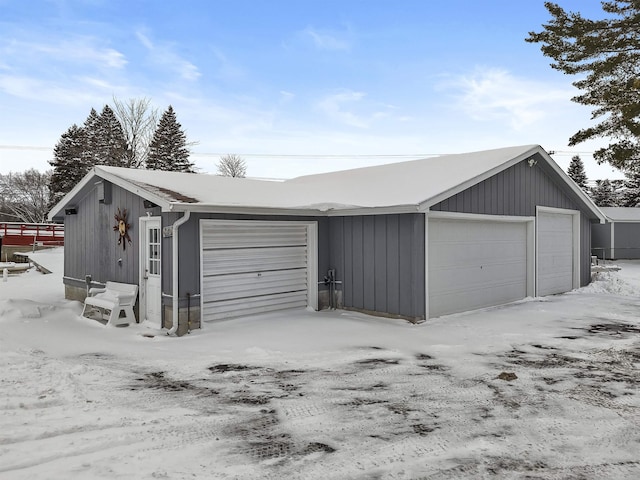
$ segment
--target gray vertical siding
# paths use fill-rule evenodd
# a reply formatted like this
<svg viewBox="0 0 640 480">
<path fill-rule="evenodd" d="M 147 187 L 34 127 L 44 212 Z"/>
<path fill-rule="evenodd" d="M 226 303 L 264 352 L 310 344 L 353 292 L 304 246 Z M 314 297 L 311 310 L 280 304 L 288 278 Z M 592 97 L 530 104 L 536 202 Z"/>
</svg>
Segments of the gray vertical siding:
<svg viewBox="0 0 640 480">
<path fill-rule="evenodd" d="M 115 185 L 111 186 L 110 204 L 99 202 L 99 189 L 94 184 L 77 205 L 78 214 L 65 216 L 65 277 L 84 281 L 86 275 L 91 275 L 94 282 L 115 281 L 134 284 L 138 284 L 139 269 L 139 245 L 138 218 L 146 213 L 140 197 Z M 127 243 L 124 250 L 117 244 L 118 234 L 113 229 L 116 223 L 114 217 L 119 207 L 122 212 L 125 208 L 128 213 L 129 233 L 132 243 Z"/>
<path fill-rule="evenodd" d="M 435 211 L 446 211 L 479 214 L 520 216 L 536 216 L 536 206 L 561 208 L 581 211 L 581 226 L 580 231 L 581 247 L 581 285 L 587 285 L 590 281 L 591 223 L 590 217 L 592 214 L 582 208 L 567 185 L 556 179 L 556 175 L 545 162 L 540 161 L 534 167 L 530 167 L 526 161 L 523 161 L 431 207 Z"/>
<path fill-rule="evenodd" d="M 337 279 L 342 282 L 343 304 L 348 308 L 418 319 L 424 318 L 425 296 L 424 253 L 425 249 L 424 222 L 424 214 L 389 215 L 334 217 L 329 217 L 329 246 L 331 267 L 336 268 Z"/>
<path fill-rule="evenodd" d="M 604 224 L 594 224 L 591 226 L 592 248 L 592 254 L 598 256 L 598 258 L 611 258 L 611 230 L 612 224 L 608 222 Z"/>
<path fill-rule="evenodd" d="M 611 228 L 614 228 L 614 250 L 613 254 L 616 259 L 636 259 L 640 258 L 640 224 L 636 223 L 614 222 Z"/>
</svg>

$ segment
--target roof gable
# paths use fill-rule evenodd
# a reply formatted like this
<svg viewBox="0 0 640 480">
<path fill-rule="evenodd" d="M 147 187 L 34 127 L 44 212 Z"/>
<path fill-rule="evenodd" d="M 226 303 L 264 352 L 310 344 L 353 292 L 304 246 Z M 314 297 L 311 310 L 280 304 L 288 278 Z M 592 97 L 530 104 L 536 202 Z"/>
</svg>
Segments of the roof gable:
<svg viewBox="0 0 640 480">
<path fill-rule="evenodd" d="M 111 182 L 157 204 L 165 211 L 223 211 L 228 212 L 259 211 L 273 211 L 303 214 L 334 212 L 338 214 L 365 212 L 369 210 L 393 212 L 425 211 L 434 204 L 492 176 L 518 162 L 530 158 L 548 163 L 567 187 L 572 190 L 593 214 L 593 218 L 604 218 L 592 202 L 564 173 L 539 145 L 527 145 L 471 153 L 447 155 L 424 159 L 299 177 L 284 181 L 276 181 L 223 177 L 215 175 L 129 169 L 116 167 L 96 166 L 49 214 L 50 218 L 59 216 L 66 205 L 72 204 L 76 195 L 100 178 Z"/>
</svg>

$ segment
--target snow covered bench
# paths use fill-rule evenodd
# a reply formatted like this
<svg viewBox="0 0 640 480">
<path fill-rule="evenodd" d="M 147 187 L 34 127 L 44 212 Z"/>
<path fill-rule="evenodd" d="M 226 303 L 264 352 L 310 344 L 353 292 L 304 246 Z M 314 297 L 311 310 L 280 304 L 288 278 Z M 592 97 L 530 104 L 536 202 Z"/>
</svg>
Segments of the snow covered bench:
<svg viewBox="0 0 640 480">
<path fill-rule="evenodd" d="M 99 310 L 102 318 L 104 318 L 104 310 L 110 310 L 107 325 L 121 325 L 128 324 L 136 321 L 133 309 L 136 299 L 138 291 L 138 286 L 136 285 L 114 282 L 107 282 L 104 288 L 91 288 L 88 295 L 85 300 L 83 310 L 81 316 L 85 318 L 92 318 L 85 315 L 88 307 Z M 119 318 L 121 310 L 125 314 L 123 318 Z"/>
</svg>

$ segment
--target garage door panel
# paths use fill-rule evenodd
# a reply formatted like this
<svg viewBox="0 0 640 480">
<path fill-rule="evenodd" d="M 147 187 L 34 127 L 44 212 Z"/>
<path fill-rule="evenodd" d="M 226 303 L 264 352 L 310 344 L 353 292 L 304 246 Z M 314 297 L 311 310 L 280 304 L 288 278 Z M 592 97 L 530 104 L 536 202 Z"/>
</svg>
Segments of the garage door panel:
<svg viewBox="0 0 640 480">
<path fill-rule="evenodd" d="M 280 294 L 255 297 L 251 300 L 243 299 L 237 299 L 214 302 L 204 302 L 204 308 L 203 321 L 213 321 L 240 317 L 243 316 L 269 312 L 292 308 L 303 308 L 307 306 L 307 298 L 306 294 L 292 292 Z"/>
<path fill-rule="evenodd" d="M 211 321 L 308 305 L 308 282 L 309 254 L 306 224 L 288 224 L 252 221 L 220 222 L 213 221 L 201 223 L 202 287 L 203 321 Z"/>
<path fill-rule="evenodd" d="M 429 219 L 428 263 L 429 267 L 429 313 L 431 317 L 506 303 L 524 298 L 527 294 L 527 222 L 480 221 L 444 219 Z"/>
<path fill-rule="evenodd" d="M 203 269 L 210 274 L 221 274 L 240 273 L 250 271 L 260 272 L 258 271 L 281 270 L 295 268 L 307 268 L 307 248 L 302 246 L 295 247 L 273 248 L 212 249 L 203 251 Z"/>
<path fill-rule="evenodd" d="M 561 213 L 539 212 L 537 218 L 537 226 L 538 248 L 537 259 L 538 295 L 542 296 L 567 292 L 573 289 L 574 269 L 574 263 L 573 215 Z"/>
<path fill-rule="evenodd" d="M 207 276 L 203 280 L 204 289 L 208 292 L 207 300 L 214 301 L 237 298 L 246 298 L 255 296 L 296 291 L 307 292 L 307 274 L 306 269 L 298 269 L 279 272 L 266 272 L 257 277 L 255 273 L 244 274 Z"/>
<path fill-rule="evenodd" d="M 283 246 L 306 245 L 307 240 L 306 235 L 306 229 L 301 229 L 300 226 L 289 227 L 261 226 L 257 229 L 255 225 L 249 226 L 241 226 L 231 225 L 222 229 L 217 226 L 207 226 L 203 228 L 203 248 L 252 248 L 276 246 L 280 247 Z"/>
<path fill-rule="evenodd" d="M 522 292 L 522 286 L 519 284 L 506 282 L 501 285 L 496 285 L 496 289 L 491 297 L 486 296 L 486 286 L 479 285 L 475 288 L 471 288 L 465 291 L 463 296 L 459 291 L 451 291 L 440 294 L 430 300 L 430 312 L 447 312 L 440 315 L 453 312 L 449 311 L 452 304 L 458 305 L 456 311 L 460 312 L 497 305 L 508 303 L 523 298 L 527 294 Z"/>
<path fill-rule="evenodd" d="M 451 291 L 460 291 L 460 287 L 464 285 L 464 290 L 479 288 L 485 288 L 488 282 L 495 288 L 499 288 L 516 283 L 521 283 L 526 277 L 527 272 L 526 265 L 519 261 L 514 261 L 510 262 L 501 262 L 495 265 L 477 264 L 449 268 L 431 269 L 432 274 L 439 279 L 434 286 L 429 286 L 434 294 Z"/>
</svg>

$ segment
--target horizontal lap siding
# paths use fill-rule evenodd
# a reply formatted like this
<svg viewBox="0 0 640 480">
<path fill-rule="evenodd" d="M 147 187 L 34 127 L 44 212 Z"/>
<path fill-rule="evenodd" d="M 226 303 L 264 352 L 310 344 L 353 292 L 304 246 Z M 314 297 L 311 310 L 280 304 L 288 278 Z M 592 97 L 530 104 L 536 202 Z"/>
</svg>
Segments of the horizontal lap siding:
<svg viewBox="0 0 640 480">
<path fill-rule="evenodd" d="M 431 211 L 445 211 L 478 214 L 520 216 L 536 216 L 536 206 L 542 206 L 575 210 L 581 210 L 578 203 L 574 200 L 568 186 L 552 178 L 555 174 L 542 160 L 531 168 L 525 160 L 431 207 Z M 581 211 L 580 237 L 581 241 L 581 285 L 587 285 L 590 281 L 591 222 L 587 212 Z"/>
<path fill-rule="evenodd" d="M 423 318 L 425 301 L 424 268 L 424 215 L 420 214 L 330 217 L 330 264 L 336 271 L 337 280 L 342 281 L 343 301 L 345 307 L 412 318 Z"/>
</svg>

